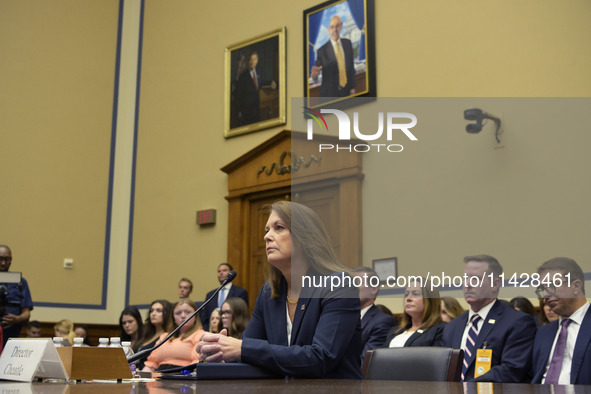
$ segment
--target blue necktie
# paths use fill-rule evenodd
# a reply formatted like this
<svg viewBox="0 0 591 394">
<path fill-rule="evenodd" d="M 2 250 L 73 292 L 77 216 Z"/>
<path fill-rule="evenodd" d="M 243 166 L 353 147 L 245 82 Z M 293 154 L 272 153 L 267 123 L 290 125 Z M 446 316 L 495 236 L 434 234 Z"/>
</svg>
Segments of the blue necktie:
<svg viewBox="0 0 591 394">
<path fill-rule="evenodd" d="M 478 336 L 478 331 L 477 324 L 480 319 L 480 315 L 476 314 L 472 316 L 471 325 L 469 329 L 465 346 L 465 350 L 463 363 L 461 377 L 461 381 L 465 381 L 465 375 L 467 371 L 468 367 L 468 361 L 472 356 L 475 351 L 475 346 L 476 340 Z"/>
<path fill-rule="evenodd" d="M 223 304 L 225 300 L 225 293 L 226 289 L 225 287 L 221 289 L 219 298 L 218 307 L 219 308 L 221 309 Z"/>
</svg>

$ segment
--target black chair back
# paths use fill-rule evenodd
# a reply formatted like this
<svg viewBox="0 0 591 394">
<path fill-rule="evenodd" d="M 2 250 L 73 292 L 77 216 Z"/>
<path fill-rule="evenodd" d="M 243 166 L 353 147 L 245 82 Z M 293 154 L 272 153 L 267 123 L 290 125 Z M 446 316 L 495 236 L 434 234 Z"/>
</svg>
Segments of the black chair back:
<svg viewBox="0 0 591 394">
<path fill-rule="evenodd" d="M 366 379 L 383 380 L 428 381 L 460 381 L 463 358 L 463 351 L 458 349 L 435 347 L 403 347 L 401 348 L 387 348 L 370 351 L 365 355 L 363 370 Z"/>
</svg>

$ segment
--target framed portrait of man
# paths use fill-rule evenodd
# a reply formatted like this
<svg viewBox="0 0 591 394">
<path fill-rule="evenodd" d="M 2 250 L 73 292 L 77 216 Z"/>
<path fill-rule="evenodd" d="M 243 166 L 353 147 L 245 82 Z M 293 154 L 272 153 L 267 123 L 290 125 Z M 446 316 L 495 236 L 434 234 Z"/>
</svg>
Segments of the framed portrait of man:
<svg viewBox="0 0 591 394">
<path fill-rule="evenodd" d="M 304 94 L 308 108 L 344 101 L 352 97 L 376 97 L 375 53 L 374 0 L 331 0 L 304 11 Z"/>
<path fill-rule="evenodd" d="M 282 27 L 268 33 L 228 46 L 225 51 L 225 123 L 224 134 L 226 138 L 267 128 L 286 123 L 285 39 L 286 28 Z"/>
</svg>

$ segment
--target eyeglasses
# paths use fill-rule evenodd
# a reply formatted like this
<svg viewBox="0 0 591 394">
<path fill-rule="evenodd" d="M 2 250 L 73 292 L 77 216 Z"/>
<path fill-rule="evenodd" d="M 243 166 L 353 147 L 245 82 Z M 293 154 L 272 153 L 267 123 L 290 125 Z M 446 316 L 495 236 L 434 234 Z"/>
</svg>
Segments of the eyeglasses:
<svg viewBox="0 0 591 394">
<path fill-rule="evenodd" d="M 553 296 L 556 292 L 556 287 L 552 284 L 546 287 L 544 286 L 540 286 L 535 290 L 535 294 L 536 294 L 538 298 L 543 298 L 547 296 Z"/>
<path fill-rule="evenodd" d="M 11 263 L 12 262 L 12 258 L 10 257 L 0 257 L 0 261 L 3 261 L 7 263 Z"/>
<path fill-rule="evenodd" d="M 223 311 L 224 310 L 220 311 L 220 316 L 222 316 L 226 315 L 226 314 L 231 316 L 232 315 L 232 311 L 229 310 Z"/>
</svg>

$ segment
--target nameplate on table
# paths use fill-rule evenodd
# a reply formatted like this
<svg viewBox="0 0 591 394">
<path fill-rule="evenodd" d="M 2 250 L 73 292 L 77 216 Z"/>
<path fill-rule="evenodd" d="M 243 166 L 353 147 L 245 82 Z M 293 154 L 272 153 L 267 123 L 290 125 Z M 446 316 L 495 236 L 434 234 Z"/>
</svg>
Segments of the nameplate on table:
<svg viewBox="0 0 591 394">
<path fill-rule="evenodd" d="M 60 358 L 51 339 L 45 338 L 40 338 L 36 339 L 32 338 L 25 339 L 17 338 L 10 338 L 6 344 L 0 358 L 0 379 L 26 382 L 30 382 L 36 377 L 51 377 L 61 379 L 69 379 Z"/>
</svg>

